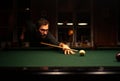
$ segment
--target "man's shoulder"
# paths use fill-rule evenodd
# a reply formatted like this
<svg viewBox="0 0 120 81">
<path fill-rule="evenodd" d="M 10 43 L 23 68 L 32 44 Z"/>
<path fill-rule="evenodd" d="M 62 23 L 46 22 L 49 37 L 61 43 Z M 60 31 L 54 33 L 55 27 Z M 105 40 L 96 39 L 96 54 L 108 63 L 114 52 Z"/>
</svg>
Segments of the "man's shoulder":
<svg viewBox="0 0 120 81">
<path fill-rule="evenodd" d="M 50 37 L 54 37 L 52 33 L 50 32 L 48 32 L 47 36 Z"/>
</svg>

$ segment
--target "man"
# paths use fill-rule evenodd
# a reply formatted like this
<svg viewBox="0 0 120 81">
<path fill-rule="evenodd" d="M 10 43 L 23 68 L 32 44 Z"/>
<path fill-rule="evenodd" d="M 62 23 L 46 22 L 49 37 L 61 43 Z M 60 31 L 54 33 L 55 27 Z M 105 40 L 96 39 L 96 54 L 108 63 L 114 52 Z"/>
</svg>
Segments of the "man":
<svg viewBox="0 0 120 81">
<path fill-rule="evenodd" d="M 40 43 L 43 42 L 50 44 L 55 45 L 62 47 L 62 49 L 64 52 L 64 54 L 75 54 L 75 52 L 71 50 L 69 46 L 61 42 L 58 42 L 55 38 L 49 31 L 49 21 L 43 18 L 39 19 L 41 20 L 37 20 L 39 21 L 37 22 L 35 31 L 33 31 L 29 38 L 30 39 L 29 44 L 29 45 L 28 44 L 27 42 L 26 45 L 27 46 L 28 46 L 30 45 L 30 46 L 35 47 L 44 46 Z"/>
</svg>

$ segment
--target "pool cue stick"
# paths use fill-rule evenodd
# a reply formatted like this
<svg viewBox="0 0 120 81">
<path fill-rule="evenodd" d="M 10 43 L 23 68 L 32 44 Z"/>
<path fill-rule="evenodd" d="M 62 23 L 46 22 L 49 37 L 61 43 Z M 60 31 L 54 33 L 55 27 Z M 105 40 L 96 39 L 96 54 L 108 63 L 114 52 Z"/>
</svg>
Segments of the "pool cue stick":
<svg viewBox="0 0 120 81">
<path fill-rule="evenodd" d="M 42 44 L 50 46 L 59 48 L 63 48 L 63 47 L 52 44 L 47 43 L 43 42 L 39 42 Z M 74 49 L 70 49 L 68 50 L 79 51 L 75 49 Z"/>
</svg>

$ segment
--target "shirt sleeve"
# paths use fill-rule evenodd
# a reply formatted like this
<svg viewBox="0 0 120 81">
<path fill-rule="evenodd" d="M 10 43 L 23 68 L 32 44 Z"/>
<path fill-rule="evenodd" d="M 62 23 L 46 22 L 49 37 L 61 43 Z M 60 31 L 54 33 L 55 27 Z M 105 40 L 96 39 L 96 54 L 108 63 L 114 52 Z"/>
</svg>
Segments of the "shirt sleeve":
<svg viewBox="0 0 120 81">
<path fill-rule="evenodd" d="M 48 31 L 47 40 L 49 40 L 49 43 L 56 45 L 59 45 L 60 43 L 61 42 L 57 41 L 57 39 L 49 32 Z"/>
</svg>

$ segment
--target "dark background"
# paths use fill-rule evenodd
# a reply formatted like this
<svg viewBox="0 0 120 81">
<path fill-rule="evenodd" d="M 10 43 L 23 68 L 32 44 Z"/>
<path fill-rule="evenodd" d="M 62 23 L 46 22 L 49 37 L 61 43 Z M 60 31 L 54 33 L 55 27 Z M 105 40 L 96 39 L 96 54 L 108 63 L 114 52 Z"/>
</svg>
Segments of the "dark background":
<svg viewBox="0 0 120 81">
<path fill-rule="evenodd" d="M 30 17 L 33 21 L 34 22 L 36 22 L 39 18 L 43 17 L 47 18 L 50 22 L 50 30 L 56 38 L 57 39 L 61 41 L 65 41 L 64 40 L 60 40 L 61 34 L 59 35 L 60 30 L 61 30 L 59 26 L 57 26 L 57 22 L 62 22 L 66 23 L 67 22 L 71 22 L 75 23 L 75 25 L 72 27 L 75 31 L 79 30 L 79 31 L 85 33 L 85 35 L 89 36 L 88 39 L 90 41 L 91 45 L 91 47 L 119 47 L 120 39 L 120 25 L 119 23 L 120 19 L 119 12 L 120 14 L 119 4 L 119 0 L 2 0 L 4 1 L 0 2 L 0 39 L 2 43 L 4 41 L 17 42 L 18 38 L 17 31 L 18 33 L 21 29 L 25 21 L 25 19 Z M 81 22 L 81 21 L 86 22 L 88 22 L 87 30 L 80 30 L 79 29 L 79 27 L 77 27 L 76 23 Z M 80 40 L 82 40 L 77 36 L 81 35 L 81 33 L 76 33 L 75 38 L 73 36 L 73 41 L 76 42 Z M 65 32 L 64 29 L 66 26 L 63 26 L 62 28 L 63 32 L 61 33 Z M 28 12 L 24 9 L 29 8 Z M 78 20 L 81 19 L 80 21 Z"/>
</svg>

